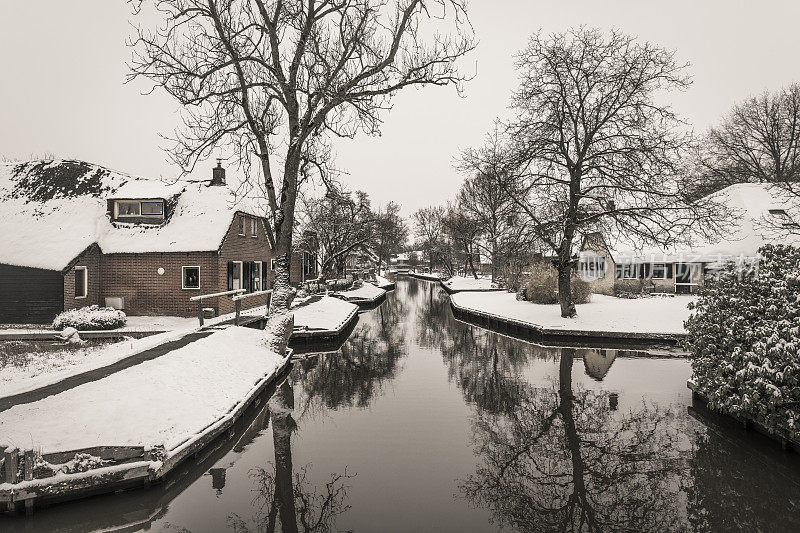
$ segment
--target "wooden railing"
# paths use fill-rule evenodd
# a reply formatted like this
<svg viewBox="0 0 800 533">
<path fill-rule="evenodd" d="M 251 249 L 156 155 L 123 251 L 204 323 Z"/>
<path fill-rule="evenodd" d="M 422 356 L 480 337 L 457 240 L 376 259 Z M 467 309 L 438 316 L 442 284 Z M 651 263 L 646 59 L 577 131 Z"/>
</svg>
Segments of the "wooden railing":
<svg viewBox="0 0 800 533">
<path fill-rule="evenodd" d="M 266 295 L 268 296 L 266 305 L 268 311 L 273 290 L 271 289 L 267 290 L 257 291 L 254 292 L 241 294 L 232 297 L 235 307 L 235 319 L 234 323 L 238 326 L 240 321 L 241 309 L 241 303 L 244 299 L 256 296 Z"/>
<path fill-rule="evenodd" d="M 190 298 L 190 301 L 198 301 L 198 316 L 200 327 L 204 325 L 203 305 L 202 304 L 203 299 L 206 299 L 229 295 L 234 296 L 246 292 L 246 289 L 235 289 L 233 290 L 209 294 L 200 295 L 196 296 Z"/>
</svg>

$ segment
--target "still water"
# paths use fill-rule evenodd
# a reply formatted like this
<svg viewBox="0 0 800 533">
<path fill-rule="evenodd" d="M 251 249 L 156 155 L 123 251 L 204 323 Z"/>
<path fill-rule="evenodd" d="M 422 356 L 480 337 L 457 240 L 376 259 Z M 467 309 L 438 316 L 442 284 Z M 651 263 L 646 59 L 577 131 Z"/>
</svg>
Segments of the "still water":
<svg viewBox="0 0 800 533">
<path fill-rule="evenodd" d="M 401 278 L 382 306 L 363 314 L 351 336 L 338 351 L 299 361 L 259 411 L 250 416 L 232 438 L 203 454 L 166 483 L 147 489 L 41 509 L 31 518 L 0 518 L 0 531 L 166 531 L 170 532 L 353 531 L 797 531 L 800 527 L 800 469 L 798 457 L 695 409 L 686 382 L 691 370 L 686 359 L 649 357 L 627 351 L 539 347 L 454 320 L 446 296 L 434 283 Z"/>
</svg>

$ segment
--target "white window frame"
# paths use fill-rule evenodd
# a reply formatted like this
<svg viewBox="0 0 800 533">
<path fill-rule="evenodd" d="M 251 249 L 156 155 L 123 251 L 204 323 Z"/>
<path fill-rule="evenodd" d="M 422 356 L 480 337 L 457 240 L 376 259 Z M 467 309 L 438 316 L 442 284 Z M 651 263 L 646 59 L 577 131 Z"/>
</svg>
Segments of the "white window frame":
<svg viewBox="0 0 800 533">
<path fill-rule="evenodd" d="M 82 296 L 75 296 L 74 299 L 84 299 L 88 297 L 88 268 L 85 266 L 78 266 L 74 267 L 74 269 L 76 276 L 78 272 L 80 270 L 84 271 L 83 272 L 83 287 L 84 291 Z"/>
<path fill-rule="evenodd" d="M 622 274 L 620 279 L 628 280 L 635 279 L 639 279 L 638 272 L 637 263 L 621 263 L 622 270 Z"/>
<path fill-rule="evenodd" d="M 582 271 L 585 278 L 596 280 L 604 279 L 606 275 L 606 267 L 605 256 L 601 255 L 586 255 L 581 257 L 580 256 L 578 268 L 579 274 L 580 275 Z M 593 264 L 593 269 L 588 267 Z"/>
<path fill-rule="evenodd" d="M 181 284 L 183 290 L 200 290 L 200 265 L 187 265 L 181 267 Z M 198 273 L 198 287 L 189 287 L 185 286 L 185 268 L 196 268 Z"/>
<path fill-rule="evenodd" d="M 233 267 L 233 272 L 236 273 L 237 264 L 239 270 L 238 287 L 236 284 L 236 278 L 232 273 L 232 290 L 243 289 L 243 261 L 232 261 Z"/>
<path fill-rule="evenodd" d="M 263 261 L 254 261 L 254 266 L 255 264 L 258 271 L 258 276 L 253 275 L 254 282 L 253 292 L 259 291 L 264 289 L 262 287 L 263 269 Z"/>
<path fill-rule="evenodd" d="M 275 260 L 274 258 L 270 260 L 270 270 L 274 272 L 275 270 L 276 258 Z"/>
<path fill-rule="evenodd" d="M 251 217 L 251 237 L 254 238 L 258 238 L 257 225 L 257 221 L 258 219 L 254 217 Z"/>
<path fill-rule="evenodd" d="M 651 263 L 651 279 L 656 280 L 667 280 L 667 275 L 668 269 L 666 263 Z M 656 266 L 663 268 L 663 272 L 662 276 L 658 277 L 655 274 L 655 270 Z"/>
<path fill-rule="evenodd" d="M 122 199 L 120 200 L 114 200 L 114 215 L 116 219 L 133 218 L 143 218 L 164 219 L 164 203 L 162 199 L 146 199 L 142 200 L 132 199 Z M 120 214 L 119 209 L 119 203 L 134 203 L 139 205 L 139 214 Z M 161 212 L 158 214 L 142 214 L 142 203 L 159 203 L 161 206 Z"/>
<path fill-rule="evenodd" d="M 243 215 L 238 215 L 238 219 L 237 222 L 238 226 L 237 230 L 238 232 L 238 236 L 246 236 L 246 225 L 245 218 L 247 218 Z"/>
</svg>

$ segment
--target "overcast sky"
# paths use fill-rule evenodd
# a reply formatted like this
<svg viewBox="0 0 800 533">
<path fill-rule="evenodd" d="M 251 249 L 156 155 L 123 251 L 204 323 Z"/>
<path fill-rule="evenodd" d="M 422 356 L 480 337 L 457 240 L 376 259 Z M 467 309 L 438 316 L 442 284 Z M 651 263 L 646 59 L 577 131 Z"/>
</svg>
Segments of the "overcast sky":
<svg viewBox="0 0 800 533">
<path fill-rule="evenodd" d="M 536 30 L 555 33 L 580 24 L 617 29 L 677 51 L 678 60 L 690 62 L 694 84 L 688 92 L 675 94 L 669 101 L 700 132 L 716 122 L 734 103 L 749 95 L 800 80 L 800 32 L 795 31 L 800 14 L 800 0 L 661 0 L 471 0 L 470 13 L 480 44 L 465 65 L 478 73 L 466 87 L 466 98 L 459 98 L 453 89 L 434 87 L 402 93 L 394 100 L 394 110 L 386 117 L 381 138 L 362 137 L 336 144 L 337 165 L 350 173 L 345 181 L 353 188 L 366 190 L 378 205 L 393 200 L 403 204 L 405 214 L 430 203 L 442 203 L 451 197 L 462 179 L 451 166 L 461 148 L 480 144 L 493 119 L 504 111 L 516 82 L 512 57 Z M 0 156 L 25 159 L 46 153 L 62 158 L 78 158 L 134 174 L 150 176 L 174 176 L 179 172 L 166 161 L 159 134 L 171 132 L 177 123 L 177 107 L 165 94 L 142 95 L 143 84 L 123 85 L 130 51 L 125 47 L 130 11 L 124 0 L 0 1 Z"/>
</svg>

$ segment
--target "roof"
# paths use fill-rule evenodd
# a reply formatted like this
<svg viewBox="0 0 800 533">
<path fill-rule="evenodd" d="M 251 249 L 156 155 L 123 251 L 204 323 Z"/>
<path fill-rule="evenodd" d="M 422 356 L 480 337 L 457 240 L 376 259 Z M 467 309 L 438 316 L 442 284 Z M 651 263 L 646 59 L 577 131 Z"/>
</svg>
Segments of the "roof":
<svg viewBox="0 0 800 533">
<path fill-rule="evenodd" d="M 605 236 L 606 243 L 613 258 L 618 262 L 627 260 L 640 261 L 674 262 L 678 261 L 695 262 L 713 262 L 727 258 L 745 256 L 751 257 L 756 255 L 759 248 L 765 244 L 788 244 L 800 246 L 800 236 L 797 231 L 791 232 L 781 227 L 781 222 L 769 210 L 783 210 L 796 221 L 800 223 L 800 203 L 784 190 L 773 185 L 761 183 L 743 183 L 730 186 L 712 195 L 713 199 L 727 206 L 731 211 L 730 227 L 725 228 L 724 234 L 714 239 L 708 239 L 698 235 L 692 239 L 692 243 L 681 247 L 663 248 L 654 246 L 633 250 L 621 243 L 621 239 L 615 239 Z"/>
<path fill-rule="evenodd" d="M 56 160 L 21 163 L 0 163 L 0 263 L 53 270 L 63 270 L 81 253 L 96 242 L 104 253 L 181 252 L 218 250 L 236 212 L 240 211 L 255 216 L 264 213 L 253 199 L 236 199 L 234 193 L 227 188 L 189 180 L 162 181 L 129 175 L 85 162 Z M 173 207 L 166 223 L 157 227 L 112 222 L 108 215 L 108 200 L 116 198 L 164 198 Z"/>
</svg>

